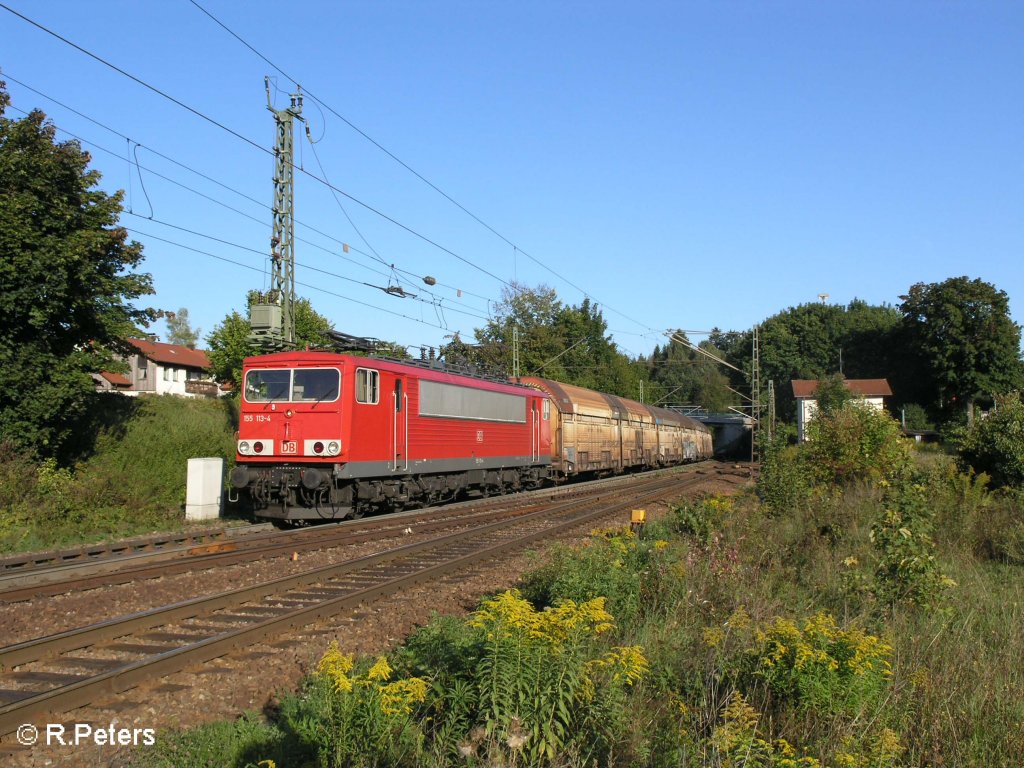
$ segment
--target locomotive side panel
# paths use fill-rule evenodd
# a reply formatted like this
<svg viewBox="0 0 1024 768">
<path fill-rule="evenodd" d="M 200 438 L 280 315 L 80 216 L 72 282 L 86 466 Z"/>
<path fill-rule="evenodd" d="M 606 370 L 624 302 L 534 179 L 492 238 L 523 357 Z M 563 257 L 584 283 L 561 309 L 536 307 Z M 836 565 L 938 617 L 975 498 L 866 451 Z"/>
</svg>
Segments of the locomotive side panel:
<svg viewBox="0 0 1024 768">
<path fill-rule="evenodd" d="M 531 463 L 537 460 L 540 450 L 539 423 L 541 416 L 536 397 L 525 393 L 515 393 L 468 387 L 457 384 L 420 379 L 416 384 L 416 398 L 410 403 L 411 419 L 410 434 L 411 456 L 416 466 L 427 466 L 434 462 L 457 460 L 481 467 L 506 466 Z"/>
</svg>

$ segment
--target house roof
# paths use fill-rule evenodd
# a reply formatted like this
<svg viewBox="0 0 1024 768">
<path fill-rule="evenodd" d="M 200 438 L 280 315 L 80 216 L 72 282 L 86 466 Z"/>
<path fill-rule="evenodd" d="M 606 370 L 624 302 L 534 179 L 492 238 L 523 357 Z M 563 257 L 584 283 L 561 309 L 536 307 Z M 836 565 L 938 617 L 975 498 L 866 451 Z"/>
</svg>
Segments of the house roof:
<svg viewBox="0 0 1024 768">
<path fill-rule="evenodd" d="M 883 397 L 892 396 L 892 391 L 887 379 L 844 379 L 845 386 L 853 394 L 865 397 Z M 816 380 L 792 380 L 791 382 L 795 399 L 813 398 L 820 382 Z"/>
<path fill-rule="evenodd" d="M 207 370 L 211 366 L 209 358 L 204 351 L 191 349 L 185 346 L 138 339 L 128 339 L 128 342 L 138 350 L 140 354 L 155 362 L 183 367 L 197 368 Z"/>
<path fill-rule="evenodd" d="M 101 371 L 100 376 L 112 385 L 116 387 L 131 387 L 131 381 L 124 375 L 107 371 Z"/>
</svg>

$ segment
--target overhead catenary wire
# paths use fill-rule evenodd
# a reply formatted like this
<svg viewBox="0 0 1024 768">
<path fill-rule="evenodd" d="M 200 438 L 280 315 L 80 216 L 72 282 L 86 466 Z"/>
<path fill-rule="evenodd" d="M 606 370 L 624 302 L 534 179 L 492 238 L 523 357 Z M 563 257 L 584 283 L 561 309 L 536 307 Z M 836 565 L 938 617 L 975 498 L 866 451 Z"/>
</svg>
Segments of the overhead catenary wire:
<svg viewBox="0 0 1024 768">
<path fill-rule="evenodd" d="M 7 76 L 10 80 L 46 98 L 50 99 L 61 106 L 89 121 L 123 138 L 130 143 L 135 143 L 136 149 L 141 147 L 156 155 L 209 181 L 263 207 L 267 208 L 269 207 L 254 198 L 226 184 L 183 163 L 175 159 L 139 143 L 122 133 L 101 122 L 96 120 L 73 108 L 43 93 L 12 77 Z M 166 94 L 162 91 L 127 73 L 99 57 L 72 43 L 61 36 L 32 21 L 26 17 L 12 10 L 4 4 L 0 2 L 0 7 L 28 21 L 39 28 L 53 35 L 62 41 L 83 52 L 100 62 L 105 64 L 121 74 L 127 76 L 134 81 L 144 85 L 160 95 L 170 100 L 179 106 L 185 107 L 189 111 L 201 116 L 206 117 L 202 113 L 189 107 L 178 100 Z M 460 256 L 427 238 L 384 214 L 376 210 L 354 197 L 332 185 L 326 178 L 321 179 L 305 170 L 300 168 L 299 170 L 309 176 L 322 183 L 330 189 L 351 199 L 355 202 L 365 207 L 374 212 L 398 226 L 425 240 L 429 243 L 439 248 L 464 261 Z M 225 204 L 223 202 L 184 185 L 177 181 L 154 171 L 152 169 L 144 168 L 136 161 L 136 166 L 140 172 L 144 170 L 179 186 L 193 193 L 201 196 L 213 202 L 216 202 L 229 210 L 263 224 L 261 221 L 239 210 Z M 350 249 L 367 256 L 369 255 L 354 248 L 332 236 L 322 232 L 308 225 L 302 225 L 315 232 L 345 245 L 346 249 Z M 210 122 L 236 136 L 241 138 L 245 138 L 236 132 L 228 128 L 217 121 L 207 117 Z M 103 151 L 107 152 L 116 157 L 121 157 L 120 154 L 95 144 L 84 139 L 79 140 L 96 146 Z M 467 263 L 479 269 L 500 282 L 508 286 L 503 280 L 492 273 L 477 266 L 467 261 Z M 340 255 L 309 241 L 303 240 L 309 244 L 335 256 L 340 256 Z M 464 314 L 486 320 L 488 318 L 459 310 L 451 306 L 447 308 Z M 459 289 L 460 296 L 463 293 L 485 299 L 490 302 L 492 300 L 469 291 L 464 291 L 463 289 Z M 271 153 L 267 150 L 250 140 L 246 139 L 247 142 L 268 154 Z M 392 270 L 409 275 L 414 274 L 404 270 L 399 269 L 391 265 Z M 440 303 L 435 303 L 435 312 L 439 312 L 439 320 L 441 308 Z M 442 319 L 442 325 L 433 327 L 440 327 L 447 330 L 447 325 Z M 168 226 L 175 226 L 166 222 L 162 222 Z M 376 258 L 384 263 L 378 254 Z M 614 309 L 605 305 L 605 309 Z M 68 134 L 74 136 L 71 132 L 65 131 Z M 200 233 L 194 233 L 200 236 L 205 236 Z M 634 334 L 637 335 L 646 336 L 646 334 Z M 586 292 L 581 291 L 585 295 L 589 296 Z M 358 265 L 366 269 L 365 265 Z M 388 310 L 381 310 L 394 314 Z M 354 263 L 359 264 L 352 260 L 348 260 Z M 444 286 L 454 289 L 451 286 Z M 630 332 L 620 332 L 624 334 Z M 323 171 L 322 164 L 320 169 Z M 210 238 L 216 240 L 218 238 Z"/>
<path fill-rule="evenodd" d="M 513 258 L 520 253 L 548 272 L 596 303 L 645 329 L 653 332 L 655 329 L 617 310 L 606 303 L 601 301 L 539 259 L 532 255 L 459 202 L 372 137 L 304 86 L 304 94 L 332 114 L 410 173 L 513 249 Z M 268 65 L 297 86 L 300 85 L 299 81 L 286 72 L 212 13 L 195 0 L 190 0 L 191 4 Z"/>
<path fill-rule="evenodd" d="M 201 233 L 182 226 L 156 219 L 151 216 L 142 216 L 129 211 L 125 213 L 162 225 L 170 227 L 191 234 L 255 253 L 262 256 L 265 255 L 264 252 L 257 249 L 242 245 L 214 236 Z M 398 313 L 333 292 L 329 291 L 318 286 L 314 286 L 306 283 L 299 283 L 299 284 L 339 298 L 389 314 L 406 319 L 410 319 L 423 324 L 443 330 L 449 330 L 446 325 L 437 325 L 413 318 L 409 316 Z M 260 273 L 261 268 L 253 267 L 252 265 L 248 265 L 198 249 L 147 233 L 129 227 L 125 227 L 126 230 L 137 233 L 145 237 L 149 237 L 155 240 L 163 242 L 210 256 L 224 262 L 244 267 Z M 304 268 L 342 280 L 355 283 L 359 283 L 359 281 L 306 264 L 300 264 Z M 454 312 L 486 321 L 488 317 L 461 309 L 455 306 L 449 306 L 448 309 Z M 106 148 L 88 141 L 60 128 L 55 125 L 55 127 L 80 141 L 86 142 L 95 147 L 114 156 L 119 156 L 114 152 Z M 211 200 L 215 200 L 196 191 L 180 185 L 187 189 Z M 21 109 L 12 106 L 17 112 L 28 115 L 28 113 Z M 433 303 L 419 298 L 418 301 L 429 304 Z M 166 180 L 176 183 L 174 180 L 168 179 Z M 235 211 L 244 215 L 248 215 L 239 211 Z M 112 129 L 108 129 L 115 133 L 118 133 Z M 309 243 L 315 247 L 320 247 L 313 244 Z M 257 221 L 254 217 L 250 217 Z"/>
<path fill-rule="evenodd" d="M 76 44 L 60 34 L 16 11 L 0 1 L 0 7 L 37 28 L 162 97 L 213 125 L 225 131 L 267 155 L 274 156 L 273 151 L 265 147 L 156 87 L 133 75 L 94 53 Z M 342 195 L 381 218 L 440 251 L 489 276 L 508 288 L 514 288 L 511 284 L 483 267 L 369 204 L 333 185 L 324 179 L 299 166 L 292 165 L 294 169 Z"/>
<path fill-rule="evenodd" d="M 722 365 L 741 373 L 743 373 L 742 369 L 708 352 L 704 349 L 694 344 L 677 332 L 667 331 L 664 333 L 672 340 Z"/>
<path fill-rule="evenodd" d="M 10 76 L 5 70 L 4 77 L 96 125 L 134 144 L 136 149 L 142 147 L 153 154 L 267 210 L 272 210 L 271 206 L 241 191 L 191 167 L 165 154 L 137 142 L 116 129 Z M 267 225 L 265 221 L 243 211 L 153 169 L 139 164 L 136 158 L 135 166 L 141 175 L 142 171 L 168 182 L 190 193 L 214 203 L 236 214 L 262 226 Z M 296 237 L 298 241 L 372 272 L 387 277 L 392 273 L 398 272 L 412 279 L 420 276 L 393 264 L 388 265 L 391 272 L 379 272 L 362 263 L 327 248 L 306 238 Z M 122 157 L 118 152 L 83 137 L 56 124 L 51 121 L 54 127 L 72 138 L 117 158 Z M 343 246 L 344 251 L 353 251 L 367 257 L 371 255 L 347 243 L 300 220 L 296 220 L 297 224 L 310 231 L 327 238 Z M 441 282 L 435 283 L 459 295 L 467 295 L 489 302 L 493 299 Z M 10 108 L 24 115 L 29 113 L 12 104 Z M 423 289 L 439 302 L 444 300 L 431 291 Z M 215 240 L 213 236 L 200 235 Z M 175 225 L 163 222 L 167 226 Z M 128 213 L 135 213 L 130 208 Z"/>
<path fill-rule="evenodd" d="M 242 250 L 260 255 L 265 255 L 260 250 L 214 236 L 204 234 L 188 228 L 159 220 L 152 219 L 135 214 L 131 214 L 148 221 L 196 236 L 201 237 Z M 305 263 L 298 262 L 304 269 L 343 281 L 355 284 L 366 285 L 361 281 Z M 482 320 L 487 320 L 484 316 L 453 306 L 448 309 L 456 313 Z M 144 236 L 151 237 L 157 240 L 182 247 L 187 247 L 179 243 L 147 233 L 139 232 Z M 424 304 L 431 304 L 432 302 L 415 297 L 411 297 Z M 358 302 L 366 306 L 388 311 L 375 305 Z M 231 260 L 229 263 L 238 263 Z M 207 253 L 200 250 L 199 253 Z M 348 298 L 352 301 L 356 300 Z"/>
<path fill-rule="evenodd" d="M 362 306 L 397 317 L 442 330 L 449 330 L 438 325 L 398 312 L 382 308 L 324 288 L 320 286 L 296 280 L 297 285 Z M 165 238 L 131 227 L 125 227 L 126 231 L 196 253 L 255 272 L 260 272 L 261 268 L 232 259 Z M 311 268 L 315 271 L 323 272 L 315 268 Z M 416 345 L 402 345 L 411 347 Z"/>
</svg>

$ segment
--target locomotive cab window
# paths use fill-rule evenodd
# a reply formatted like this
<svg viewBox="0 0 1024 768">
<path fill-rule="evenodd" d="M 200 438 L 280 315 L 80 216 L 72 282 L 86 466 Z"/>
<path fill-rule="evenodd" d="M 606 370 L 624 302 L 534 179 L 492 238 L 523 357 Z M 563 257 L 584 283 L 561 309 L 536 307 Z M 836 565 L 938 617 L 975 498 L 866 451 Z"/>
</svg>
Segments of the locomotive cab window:
<svg viewBox="0 0 1024 768">
<path fill-rule="evenodd" d="M 291 371 L 287 369 L 280 370 L 257 369 L 249 371 L 246 375 L 244 391 L 246 400 L 250 402 L 265 402 L 288 399 L 291 376 Z"/>
<path fill-rule="evenodd" d="M 358 368 L 356 372 L 356 402 L 364 404 L 377 404 L 379 401 L 379 371 L 362 368 Z"/>
<path fill-rule="evenodd" d="M 544 399 L 542 406 L 542 419 L 546 421 L 550 419 L 550 400 Z"/>
<path fill-rule="evenodd" d="M 313 402 L 332 401 L 337 399 L 340 387 L 340 373 L 337 369 L 327 368 L 319 368 L 315 369 L 297 369 L 293 372 L 292 401 Z"/>
</svg>

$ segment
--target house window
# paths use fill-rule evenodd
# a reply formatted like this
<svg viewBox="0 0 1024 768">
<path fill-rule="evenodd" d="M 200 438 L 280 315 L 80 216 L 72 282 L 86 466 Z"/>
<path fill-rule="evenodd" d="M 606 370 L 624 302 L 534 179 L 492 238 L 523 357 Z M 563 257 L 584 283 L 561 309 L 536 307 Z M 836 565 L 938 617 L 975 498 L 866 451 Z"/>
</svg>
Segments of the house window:
<svg viewBox="0 0 1024 768">
<path fill-rule="evenodd" d="M 379 371 L 360 368 L 356 370 L 356 398 L 357 402 L 365 404 L 377 404 L 379 401 Z"/>
<path fill-rule="evenodd" d="M 147 379 L 148 375 L 148 363 L 147 359 L 143 358 L 139 358 L 138 363 L 137 373 L 137 377 L 139 380 L 143 380 Z"/>
<path fill-rule="evenodd" d="M 163 370 L 163 379 L 168 382 L 172 381 L 172 369 L 165 367 Z"/>
<path fill-rule="evenodd" d="M 175 372 L 175 380 L 178 382 L 184 382 L 184 369 L 177 369 Z"/>
</svg>

